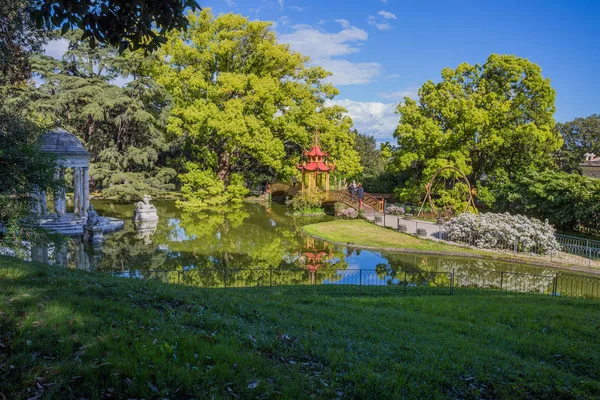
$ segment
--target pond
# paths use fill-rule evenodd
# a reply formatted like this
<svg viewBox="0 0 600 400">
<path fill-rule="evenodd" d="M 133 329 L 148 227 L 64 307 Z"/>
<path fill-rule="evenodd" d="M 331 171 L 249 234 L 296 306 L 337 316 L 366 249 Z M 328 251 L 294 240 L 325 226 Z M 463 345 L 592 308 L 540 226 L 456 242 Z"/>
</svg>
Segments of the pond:
<svg viewBox="0 0 600 400">
<path fill-rule="evenodd" d="M 89 248 L 76 237 L 60 247 L 32 248 L 32 258 L 55 265 L 109 273 L 123 277 L 160 279 L 166 282 L 176 282 L 209 287 L 221 287 L 309 283 L 327 283 L 388 286 L 436 286 L 447 289 L 451 285 L 546 293 L 552 293 L 557 270 L 526 265 L 485 260 L 370 251 L 335 245 L 314 239 L 302 233 L 303 224 L 334 219 L 330 216 L 307 219 L 288 217 L 284 205 L 273 203 L 271 207 L 248 203 L 222 212 L 212 211 L 189 213 L 176 208 L 174 201 L 154 201 L 159 217 L 158 223 L 134 226 L 131 218 L 135 204 L 104 201 L 92 201 L 100 215 L 125 219 L 125 229 L 107 236 L 103 247 L 99 249 Z"/>
</svg>

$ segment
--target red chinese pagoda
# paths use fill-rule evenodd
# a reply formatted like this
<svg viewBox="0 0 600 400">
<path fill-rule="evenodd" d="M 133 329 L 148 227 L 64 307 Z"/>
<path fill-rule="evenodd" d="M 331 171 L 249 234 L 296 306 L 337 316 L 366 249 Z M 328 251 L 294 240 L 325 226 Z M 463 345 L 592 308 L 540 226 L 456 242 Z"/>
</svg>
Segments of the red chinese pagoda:
<svg viewBox="0 0 600 400">
<path fill-rule="evenodd" d="M 335 170 L 335 165 L 325 159 L 330 155 L 327 153 L 322 151 L 318 144 L 318 129 L 315 132 L 315 142 L 311 150 L 303 152 L 306 159 L 301 165 L 297 165 L 297 168 L 302 171 L 302 191 L 306 190 L 314 192 L 320 189 L 322 190 L 329 191 L 329 173 Z"/>
</svg>

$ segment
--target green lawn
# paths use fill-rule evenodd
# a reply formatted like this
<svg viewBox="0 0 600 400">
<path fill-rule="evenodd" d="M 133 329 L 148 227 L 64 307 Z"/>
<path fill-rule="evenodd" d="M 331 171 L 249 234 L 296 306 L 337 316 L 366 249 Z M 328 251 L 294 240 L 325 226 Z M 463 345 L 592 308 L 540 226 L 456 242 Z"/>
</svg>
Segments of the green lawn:
<svg viewBox="0 0 600 400">
<path fill-rule="evenodd" d="M 425 251 L 456 253 L 456 252 L 478 254 L 482 253 L 471 249 L 418 238 L 412 235 L 397 232 L 391 229 L 384 228 L 364 220 L 360 219 L 349 220 L 337 219 L 338 220 L 307 225 L 303 227 L 305 232 L 332 242 L 347 244 L 352 244 L 357 246 L 374 247 L 392 249 L 411 249 Z"/>
<path fill-rule="evenodd" d="M 353 288 L 320 286 L 241 289 L 201 289 L 123 279 L 26 263 L 0 256 L 0 399 L 54 398 L 58 399 L 143 398 L 311 398 L 524 398 L 590 398 L 600 395 L 600 303 L 535 295 L 511 295 L 506 293 L 457 291 L 457 295 L 411 295 L 359 292 Z"/>
<path fill-rule="evenodd" d="M 475 249 L 467 247 L 452 245 L 428 239 L 419 238 L 413 235 L 398 232 L 392 229 L 382 227 L 362 219 L 347 220 L 339 219 L 333 221 L 317 223 L 303 226 L 303 230 L 308 234 L 329 242 L 345 245 L 351 245 L 357 247 L 377 249 L 388 251 L 397 251 L 438 254 L 442 255 L 487 258 L 512 262 L 514 261 L 533 264 L 544 265 L 588 273 L 596 273 L 600 268 L 600 263 L 593 261 L 590 266 L 587 259 L 582 259 L 583 264 L 573 263 L 568 257 L 564 259 L 558 256 L 553 257 L 552 261 L 547 257 L 531 255 L 524 253 L 515 253 L 498 251 L 487 249 Z"/>
</svg>

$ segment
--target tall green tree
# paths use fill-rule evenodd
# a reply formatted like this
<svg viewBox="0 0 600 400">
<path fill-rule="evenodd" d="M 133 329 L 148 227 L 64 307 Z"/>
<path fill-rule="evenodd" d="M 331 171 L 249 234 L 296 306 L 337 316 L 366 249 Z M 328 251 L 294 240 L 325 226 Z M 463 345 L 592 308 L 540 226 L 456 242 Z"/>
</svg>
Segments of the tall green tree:
<svg viewBox="0 0 600 400">
<path fill-rule="evenodd" d="M 145 193 L 156 194 L 166 190 L 174 190 L 173 180 L 176 175 L 175 170 L 164 167 L 160 156 L 170 148 L 165 139 L 164 131 L 169 110 L 168 94 L 147 75 L 146 66 L 152 56 L 145 57 L 137 53 L 130 53 L 125 56 L 119 55 L 116 49 L 108 46 L 98 46 L 93 49 L 81 38 L 81 32 L 75 31 L 65 35 L 69 40 L 68 50 L 60 61 L 40 54 L 32 60 L 33 69 L 43 79 L 43 84 L 37 88 L 32 84 L 21 91 L 19 100 L 26 99 L 29 108 L 40 121 L 47 122 L 60 118 L 65 128 L 80 137 L 85 146 L 93 155 L 90 176 L 95 188 L 103 191 L 103 195 L 129 199 L 140 197 Z M 133 80 L 122 88 L 110 82 L 124 74 Z"/>
<path fill-rule="evenodd" d="M 50 193 L 58 189 L 60 184 L 54 176 L 56 166 L 54 157 L 41 152 L 39 146 L 39 138 L 44 131 L 40 126 L 33 123 L 16 107 L 7 106 L 0 98 L 0 172 L 0 237 L 0 247 L 19 248 L 23 239 L 32 242 L 45 238 L 43 232 L 30 226 L 25 219 L 31 215 L 32 205 L 32 194 L 39 193 L 43 191 Z"/>
<path fill-rule="evenodd" d="M 600 115 L 595 114 L 585 118 L 577 118 L 572 121 L 557 124 L 556 128 L 563 138 L 564 143 L 557 155 L 557 161 L 562 171 L 569 172 L 581 172 L 579 164 L 583 162 L 585 153 L 592 153 L 600 155 Z"/>
<path fill-rule="evenodd" d="M 398 106 L 397 111 L 400 115 L 400 121 L 395 133 L 398 143 L 398 148 L 394 155 L 394 167 L 401 171 L 409 171 L 413 176 L 398 193 L 403 200 L 417 200 L 425 194 L 425 182 L 442 166 L 454 165 L 467 174 L 472 183 L 478 184 L 481 196 L 488 196 L 480 182 L 498 175 L 505 175 L 510 179 L 529 169 L 542 169 L 553 164 L 552 154 L 563 144 L 560 136 L 554 129 L 555 93 L 548 78 L 543 77 L 539 66 L 525 59 L 510 55 L 492 54 L 483 65 L 471 65 L 464 63 L 453 69 L 447 68 L 442 71 L 442 80 L 437 83 L 428 80 L 419 90 L 419 102 L 408 98 Z"/>
<path fill-rule="evenodd" d="M 35 25 L 30 16 L 30 4 L 28 0 L 12 0 L 0 2 L 0 88 L 19 83 L 29 79 L 31 72 L 29 61 L 29 56 L 31 52 L 40 50 L 48 35 L 47 31 L 43 29 L 36 29 Z"/>
<path fill-rule="evenodd" d="M 308 58 L 289 50 L 288 45 L 278 44 L 270 23 L 250 20 L 239 15 L 227 14 L 215 18 L 209 9 L 199 14 L 190 14 L 188 31 L 173 32 L 159 51 L 159 60 L 153 72 L 156 81 L 164 86 L 173 97 L 174 105 L 169 119 L 168 132 L 171 138 L 185 138 L 186 146 L 183 154 L 195 176 L 189 187 L 190 196 L 199 191 L 192 190 L 194 184 L 202 185 L 216 177 L 227 187 L 233 183 L 237 185 L 261 175 L 288 177 L 295 173 L 295 164 L 299 162 L 302 150 L 312 145 L 314 129 L 318 128 L 321 147 L 330 153 L 339 173 L 351 175 L 360 170 L 359 157 L 354 148 L 354 136 L 350 131 L 352 122 L 341 107 L 326 107 L 324 102 L 339 93 L 333 86 L 322 82 L 329 74 L 320 67 L 306 67 Z M 205 178 L 199 178 L 200 173 L 206 174 Z"/>
<path fill-rule="evenodd" d="M 386 160 L 381 149 L 377 148 L 377 143 L 375 137 L 364 134 L 360 134 L 355 128 L 354 132 L 355 138 L 355 149 L 358 153 L 360 158 L 360 163 L 363 169 L 362 176 L 375 176 L 381 173 L 385 170 Z"/>
</svg>

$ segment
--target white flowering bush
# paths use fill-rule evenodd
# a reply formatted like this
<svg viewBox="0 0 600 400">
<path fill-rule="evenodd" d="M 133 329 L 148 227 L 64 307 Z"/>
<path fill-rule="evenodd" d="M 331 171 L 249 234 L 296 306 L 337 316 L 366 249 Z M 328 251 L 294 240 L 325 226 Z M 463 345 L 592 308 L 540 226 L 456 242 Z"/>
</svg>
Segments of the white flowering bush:
<svg viewBox="0 0 600 400">
<path fill-rule="evenodd" d="M 480 248 L 492 248 L 516 250 L 520 252 L 532 252 L 540 254 L 547 254 L 559 250 L 560 246 L 556 240 L 554 227 L 548 223 L 520 215 L 500 214 L 488 213 L 476 215 L 468 213 L 464 213 L 453 219 L 450 223 L 446 232 L 449 240 L 468 243 Z"/>
<path fill-rule="evenodd" d="M 351 208 L 348 208 L 341 210 L 338 214 L 339 217 L 345 219 L 354 219 L 358 217 L 358 212 L 355 210 Z"/>
<path fill-rule="evenodd" d="M 388 205 L 390 206 L 386 207 L 386 212 L 387 214 L 396 215 L 403 215 L 405 212 L 404 208 L 399 206 L 393 205 Z"/>
</svg>

